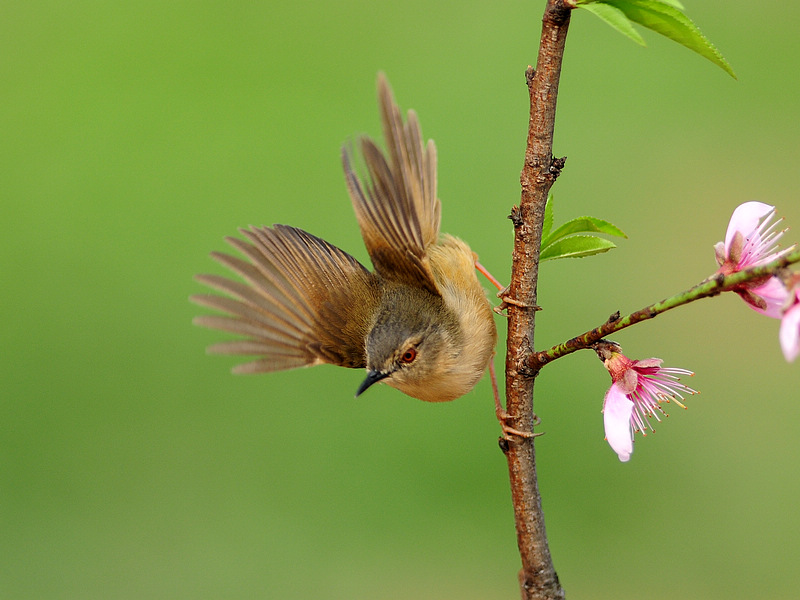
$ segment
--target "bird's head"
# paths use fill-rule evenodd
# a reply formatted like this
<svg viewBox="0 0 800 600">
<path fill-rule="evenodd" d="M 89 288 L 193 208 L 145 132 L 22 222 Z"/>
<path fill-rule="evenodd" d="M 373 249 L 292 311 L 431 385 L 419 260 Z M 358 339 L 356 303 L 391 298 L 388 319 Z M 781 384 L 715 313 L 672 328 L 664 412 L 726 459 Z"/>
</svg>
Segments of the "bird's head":
<svg viewBox="0 0 800 600">
<path fill-rule="evenodd" d="M 423 290 L 404 286 L 388 292 L 391 297 L 383 300 L 374 325 L 366 338 L 367 376 L 357 391 L 356 397 L 381 380 L 413 397 L 428 401 L 450 400 L 461 395 L 449 380 L 449 375 L 454 372 L 463 343 L 458 319 L 445 306 L 441 298 Z"/>
</svg>

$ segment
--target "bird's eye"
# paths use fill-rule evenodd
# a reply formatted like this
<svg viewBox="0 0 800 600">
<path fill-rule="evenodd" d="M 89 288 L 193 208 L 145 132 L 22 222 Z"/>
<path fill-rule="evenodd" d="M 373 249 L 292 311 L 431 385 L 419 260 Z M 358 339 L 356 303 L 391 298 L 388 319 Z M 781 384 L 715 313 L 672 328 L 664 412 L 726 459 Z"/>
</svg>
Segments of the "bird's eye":
<svg viewBox="0 0 800 600">
<path fill-rule="evenodd" d="M 403 354 L 401 358 L 401 362 L 405 364 L 410 364 L 416 359 L 417 353 L 415 348 L 408 348 Z"/>
</svg>

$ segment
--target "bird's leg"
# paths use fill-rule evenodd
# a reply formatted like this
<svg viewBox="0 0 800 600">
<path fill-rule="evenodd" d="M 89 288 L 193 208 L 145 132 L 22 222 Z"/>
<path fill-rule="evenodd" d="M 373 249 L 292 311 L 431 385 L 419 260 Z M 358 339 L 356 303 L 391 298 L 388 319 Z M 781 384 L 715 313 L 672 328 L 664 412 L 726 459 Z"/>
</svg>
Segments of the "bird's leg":
<svg viewBox="0 0 800 600">
<path fill-rule="evenodd" d="M 529 308 L 531 307 L 527 304 L 511 297 L 507 294 L 508 290 L 508 286 L 504 287 L 475 257 L 475 268 L 489 280 L 498 290 L 497 297 L 501 299 L 501 304 L 492 308 L 495 313 L 500 314 L 510 305 L 512 305 L 523 308 Z M 534 310 L 540 310 L 540 307 L 534 306 Z"/>
<path fill-rule="evenodd" d="M 516 436 L 524 438 L 529 438 L 541 435 L 541 433 L 525 432 L 510 426 L 509 423 L 517 419 L 518 417 L 510 414 L 505 410 L 500 400 L 496 372 L 493 359 L 489 362 L 489 370 L 494 399 L 496 416 L 501 426 L 503 434 L 503 439 L 510 442 L 514 439 L 509 436 Z M 478 260 L 477 255 L 475 255 L 475 268 L 487 278 L 499 291 L 497 295 L 503 301 L 500 305 L 492 309 L 499 314 L 510 304 L 518 306 L 526 307 L 527 305 L 507 296 L 506 293 L 508 288 L 503 286 Z"/>
<path fill-rule="evenodd" d="M 475 268 L 483 275 L 499 290 L 504 290 L 504 286 L 478 261 L 477 256 L 475 256 Z"/>
<path fill-rule="evenodd" d="M 512 435 L 523 438 L 527 438 L 536 437 L 543 434 L 541 433 L 525 432 L 512 427 L 508 423 L 518 418 L 507 413 L 503 407 L 500 400 L 495 368 L 493 359 L 489 365 L 489 371 L 494 397 L 496 416 L 500 424 L 503 435 L 503 439 L 509 442 L 513 441 Z"/>
</svg>

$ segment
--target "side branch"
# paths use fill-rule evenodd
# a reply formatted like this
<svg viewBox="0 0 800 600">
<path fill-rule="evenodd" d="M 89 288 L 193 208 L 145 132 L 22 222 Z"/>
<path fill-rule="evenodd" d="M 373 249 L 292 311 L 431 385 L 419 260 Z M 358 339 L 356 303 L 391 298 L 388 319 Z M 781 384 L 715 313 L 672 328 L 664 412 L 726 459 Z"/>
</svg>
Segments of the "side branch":
<svg viewBox="0 0 800 600">
<path fill-rule="evenodd" d="M 548 363 L 578 350 L 589 348 L 598 341 L 607 336 L 642 321 L 653 318 L 667 311 L 704 298 L 715 296 L 723 292 L 732 290 L 742 284 L 773 275 L 791 264 L 800 262 L 800 249 L 764 265 L 753 267 L 728 275 L 717 274 L 681 293 L 643 308 L 623 317 L 617 312 L 605 323 L 585 333 L 547 350 L 534 353 L 530 356 L 528 367 L 537 370 Z"/>
</svg>

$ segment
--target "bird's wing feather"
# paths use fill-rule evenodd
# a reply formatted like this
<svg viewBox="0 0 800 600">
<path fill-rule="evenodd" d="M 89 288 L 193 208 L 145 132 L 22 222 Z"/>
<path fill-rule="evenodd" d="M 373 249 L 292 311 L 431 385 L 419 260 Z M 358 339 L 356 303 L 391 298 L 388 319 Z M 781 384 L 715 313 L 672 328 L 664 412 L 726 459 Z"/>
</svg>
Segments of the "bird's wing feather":
<svg viewBox="0 0 800 600">
<path fill-rule="evenodd" d="M 384 278 L 424 288 L 438 294 L 428 261 L 427 249 L 438 241 L 441 206 L 436 194 L 436 149 L 432 140 L 424 144 L 416 113 L 409 111 L 405 125 L 386 78 L 380 74 L 378 82 L 378 93 L 387 153 L 383 153 L 369 137 L 360 139 L 360 148 L 367 174 L 363 181 L 355 174 L 349 149 L 343 148 L 343 166 L 348 187 L 365 244 L 376 271 Z"/>
<path fill-rule="evenodd" d="M 221 253 L 212 253 L 213 258 L 239 275 L 245 283 L 217 275 L 197 275 L 198 281 L 227 295 L 202 294 L 191 297 L 195 303 L 220 311 L 226 315 L 205 315 L 195 318 L 196 324 L 241 335 L 244 339 L 218 343 L 209 348 L 210 352 L 261 356 L 257 360 L 235 367 L 235 373 L 252 373 L 273 371 L 325 363 L 349 367 L 365 367 L 365 339 L 370 319 L 380 298 L 376 277 L 351 256 L 321 239 L 297 228 L 275 224 L 274 227 L 251 228 L 242 232 L 247 239 L 227 238 L 228 243 L 241 252 L 248 260 Z"/>
</svg>

